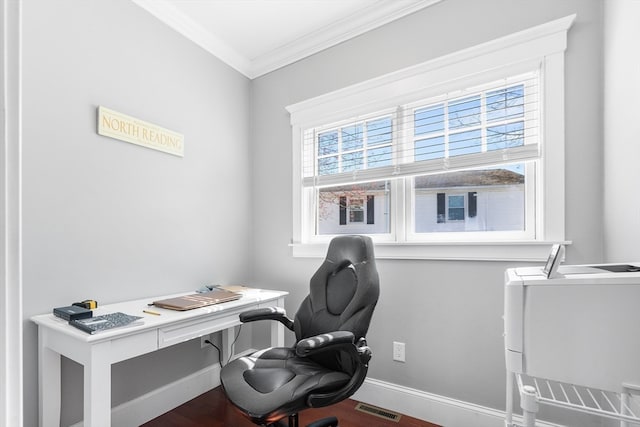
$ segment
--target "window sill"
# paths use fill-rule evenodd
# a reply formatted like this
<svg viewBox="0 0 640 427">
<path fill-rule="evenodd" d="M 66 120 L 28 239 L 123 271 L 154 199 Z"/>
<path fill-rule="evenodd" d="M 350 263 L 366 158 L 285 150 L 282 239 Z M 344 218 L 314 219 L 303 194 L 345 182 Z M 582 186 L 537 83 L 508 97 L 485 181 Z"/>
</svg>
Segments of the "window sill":
<svg viewBox="0 0 640 427">
<path fill-rule="evenodd" d="M 428 243 L 375 243 L 375 253 L 377 259 L 405 259 L 428 260 L 457 260 L 480 261 L 508 261 L 531 262 L 545 262 L 548 256 L 552 244 L 557 243 L 569 245 L 572 241 L 538 241 L 534 242 L 450 242 Z M 328 243 L 299 244 L 290 244 L 293 257 L 308 258 L 324 258 L 326 254 Z"/>
</svg>

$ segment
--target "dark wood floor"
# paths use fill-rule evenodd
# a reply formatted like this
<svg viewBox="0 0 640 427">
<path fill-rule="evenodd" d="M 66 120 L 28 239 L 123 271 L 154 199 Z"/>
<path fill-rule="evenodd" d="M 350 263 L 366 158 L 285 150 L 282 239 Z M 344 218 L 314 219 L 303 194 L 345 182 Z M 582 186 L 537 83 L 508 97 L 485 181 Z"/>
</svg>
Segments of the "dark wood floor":
<svg viewBox="0 0 640 427">
<path fill-rule="evenodd" d="M 220 386 L 145 424 L 141 427 L 256 427 L 239 414 L 226 399 Z M 337 416 L 341 427 L 440 427 L 433 424 L 403 415 L 402 415 L 398 423 L 355 410 L 356 401 L 349 399 L 338 404 L 327 408 L 309 409 L 300 413 L 300 427 L 326 416 Z"/>
</svg>

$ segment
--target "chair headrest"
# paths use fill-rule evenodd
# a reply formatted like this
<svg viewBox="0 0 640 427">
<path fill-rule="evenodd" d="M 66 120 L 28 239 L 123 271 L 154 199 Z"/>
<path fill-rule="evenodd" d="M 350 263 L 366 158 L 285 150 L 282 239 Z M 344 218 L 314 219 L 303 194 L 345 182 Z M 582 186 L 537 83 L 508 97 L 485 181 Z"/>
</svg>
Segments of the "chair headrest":
<svg viewBox="0 0 640 427">
<path fill-rule="evenodd" d="M 357 265 L 365 262 L 374 260 L 373 249 L 373 243 L 370 237 L 358 235 L 346 235 L 336 237 L 331 240 L 327 253 L 326 260 L 335 263 L 342 265 L 347 261 L 352 264 Z"/>
</svg>

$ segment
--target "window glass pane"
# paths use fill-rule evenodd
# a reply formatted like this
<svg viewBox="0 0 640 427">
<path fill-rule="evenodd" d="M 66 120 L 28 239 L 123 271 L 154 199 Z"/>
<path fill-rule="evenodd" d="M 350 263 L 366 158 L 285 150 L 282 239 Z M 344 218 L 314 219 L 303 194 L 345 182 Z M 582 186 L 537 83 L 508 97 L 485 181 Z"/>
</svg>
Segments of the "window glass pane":
<svg viewBox="0 0 640 427">
<path fill-rule="evenodd" d="M 382 234 L 390 232 L 390 215 L 391 185 L 389 180 L 375 182 L 324 188 L 316 190 L 317 200 L 317 234 L 323 235 L 344 234 Z M 342 199 L 344 204 L 339 203 Z"/>
<path fill-rule="evenodd" d="M 336 156 L 327 157 L 318 159 L 318 175 L 325 175 L 334 174 L 338 172 L 338 157 Z"/>
<path fill-rule="evenodd" d="M 414 142 L 414 155 L 415 161 L 420 161 L 440 158 L 444 158 L 445 149 L 444 136 L 439 136 L 439 137 L 423 139 Z"/>
<path fill-rule="evenodd" d="M 487 92 L 487 121 L 504 120 L 512 119 L 524 116 L 524 84 L 489 92 Z"/>
<path fill-rule="evenodd" d="M 357 222 L 359 223 L 364 222 L 364 218 L 363 199 L 361 198 L 352 198 L 354 197 L 348 199 L 349 207 L 349 215 L 351 223 Z"/>
<path fill-rule="evenodd" d="M 482 147 L 481 130 L 476 130 L 456 133 L 449 136 L 449 157 L 473 153 L 477 153 L 481 152 Z"/>
<path fill-rule="evenodd" d="M 464 214 L 464 196 L 460 195 L 450 195 L 448 198 L 448 220 L 451 221 L 464 220 L 465 215 Z"/>
<path fill-rule="evenodd" d="M 449 196 L 449 208 L 464 208 L 464 197 L 460 195 L 456 195 L 458 196 Z"/>
<path fill-rule="evenodd" d="M 464 208 L 449 208 L 448 215 L 448 220 L 451 221 L 464 220 Z"/>
<path fill-rule="evenodd" d="M 496 231 L 523 231 L 525 226 L 525 185 L 524 164 L 514 164 L 497 167 L 420 176 L 413 178 L 414 214 L 414 232 L 419 233 Z M 448 203 L 446 221 L 438 211 L 438 194 L 446 194 Z M 465 214 L 465 208 L 469 208 L 469 215 Z"/>
<path fill-rule="evenodd" d="M 481 121 L 481 101 L 480 94 L 476 96 L 470 97 L 450 102 L 448 109 L 449 119 L 449 128 L 454 129 L 479 125 Z"/>
<path fill-rule="evenodd" d="M 391 143 L 392 139 L 392 122 L 391 117 L 384 117 L 376 120 L 368 121 L 366 125 L 367 127 L 367 145 L 378 145 L 382 144 Z"/>
<path fill-rule="evenodd" d="M 444 131 L 444 105 L 438 105 L 416 110 L 415 109 L 414 118 L 414 134 L 415 136 Z"/>
<path fill-rule="evenodd" d="M 337 153 L 338 151 L 338 132 L 334 130 L 329 132 L 321 133 L 318 136 L 318 155 L 320 156 Z"/>
<path fill-rule="evenodd" d="M 524 144 L 524 121 L 517 122 L 508 124 L 489 127 L 487 129 L 487 150 L 496 150 L 520 146 Z"/>
<path fill-rule="evenodd" d="M 388 166 L 392 164 L 392 147 L 390 146 L 375 148 L 367 150 L 367 167 L 370 168 L 380 167 L 384 166 Z"/>
<path fill-rule="evenodd" d="M 361 123 L 356 125 L 350 126 L 342 128 L 342 151 L 347 151 L 362 148 L 363 144 L 363 126 Z"/>
<path fill-rule="evenodd" d="M 345 172 L 355 170 L 363 169 L 363 154 L 362 150 L 357 152 L 342 154 L 342 172 Z"/>
</svg>

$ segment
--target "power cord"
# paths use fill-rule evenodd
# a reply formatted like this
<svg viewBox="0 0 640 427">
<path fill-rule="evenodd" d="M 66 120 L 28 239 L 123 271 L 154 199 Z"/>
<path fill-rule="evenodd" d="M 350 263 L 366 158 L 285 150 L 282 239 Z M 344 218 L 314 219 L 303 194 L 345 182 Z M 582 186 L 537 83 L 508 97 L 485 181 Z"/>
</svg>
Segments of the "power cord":
<svg viewBox="0 0 640 427">
<path fill-rule="evenodd" d="M 207 339 L 204 342 L 211 345 L 212 346 L 217 350 L 218 354 L 219 363 L 220 367 L 222 367 L 221 352 L 220 348 L 214 344 L 214 343 Z"/>
<path fill-rule="evenodd" d="M 231 353 L 225 365 L 229 363 L 233 354 L 234 350 L 235 343 L 236 343 L 239 337 L 242 328 L 241 324 L 237 332 L 235 337 L 231 345 Z M 212 346 L 217 350 L 218 354 L 219 364 L 221 368 L 223 365 L 222 356 L 222 352 L 220 348 L 215 344 L 211 341 L 207 339 L 204 342 L 211 345 Z"/>
</svg>

